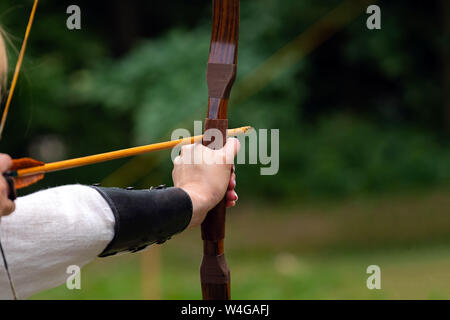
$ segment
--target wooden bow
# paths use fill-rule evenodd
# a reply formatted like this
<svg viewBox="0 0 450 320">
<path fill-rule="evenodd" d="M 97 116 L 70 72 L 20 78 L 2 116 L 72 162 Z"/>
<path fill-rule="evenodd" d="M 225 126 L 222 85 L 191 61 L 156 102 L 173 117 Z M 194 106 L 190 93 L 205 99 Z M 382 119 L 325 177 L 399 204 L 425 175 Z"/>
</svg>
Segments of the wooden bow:
<svg viewBox="0 0 450 320">
<path fill-rule="evenodd" d="M 239 19 L 239 0 L 212 0 L 212 33 L 207 71 L 207 81 L 209 98 L 207 116 L 205 123 L 205 132 L 209 129 L 217 129 L 221 131 L 224 145 L 227 137 L 226 132 L 228 127 L 227 108 L 230 92 L 236 76 L 238 45 Z M 225 259 L 224 250 L 226 203 L 225 197 L 218 205 L 209 212 L 201 227 L 203 243 L 203 258 L 200 270 L 203 300 L 230 300 L 230 272 Z M 203 144 L 207 146 L 212 142 L 203 140 Z"/>
<path fill-rule="evenodd" d="M 209 94 L 207 117 L 205 121 L 205 131 L 209 129 L 219 129 L 223 139 L 221 147 L 226 143 L 228 123 L 227 116 L 227 107 L 230 94 L 236 75 L 238 44 L 239 18 L 239 0 L 213 0 L 213 26 L 207 72 L 208 96 Z M 210 300 L 230 300 L 230 273 L 224 255 L 225 221 L 226 202 L 224 198 L 216 207 L 209 212 L 201 227 L 204 244 L 204 254 L 201 267 L 201 281 L 203 298 Z M 28 170 L 38 170 L 30 178 L 36 180 L 26 182 L 36 182 L 42 178 L 42 174 L 48 169 L 55 169 L 55 164 L 45 164 L 32 159 L 16 159 L 14 170 L 7 175 L 8 179 L 15 178 L 16 180 L 22 176 L 27 177 Z M 38 1 L 35 0 L 24 42 L 13 79 L 10 92 L 0 125 L 0 137 L 4 126 L 8 111 L 17 81 L 28 37 Z M 0 249 L 5 267 L 8 273 L 9 280 L 14 297 L 16 298 L 14 287 L 9 272 L 5 256 L 0 243 Z M 57 163 L 58 169 L 73 167 L 73 160 L 79 164 L 80 158 Z M 99 160 L 97 155 L 83 158 L 95 161 Z M 115 157 L 120 152 L 128 154 L 129 150 L 113 151 Z M 212 147 L 211 142 L 204 139 L 202 144 Z"/>
</svg>

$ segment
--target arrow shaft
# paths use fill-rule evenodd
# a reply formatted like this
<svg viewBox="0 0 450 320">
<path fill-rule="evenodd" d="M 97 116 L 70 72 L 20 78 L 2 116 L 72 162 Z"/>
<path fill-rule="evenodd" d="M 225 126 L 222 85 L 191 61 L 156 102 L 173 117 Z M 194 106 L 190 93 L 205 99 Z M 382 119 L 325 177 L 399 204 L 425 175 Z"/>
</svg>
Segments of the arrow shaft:
<svg viewBox="0 0 450 320">
<path fill-rule="evenodd" d="M 200 135 L 191 137 L 164 142 L 157 143 L 143 146 L 135 147 L 109 152 L 94 155 L 71 159 L 45 164 L 44 165 L 21 169 L 17 170 L 17 177 L 24 177 L 39 174 L 69 169 L 108 161 L 116 159 L 138 155 L 161 150 L 165 150 L 173 148 L 180 145 L 199 143 L 203 140 L 203 135 Z M 242 127 L 240 128 L 232 129 L 228 130 L 227 135 L 229 137 L 244 134 L 252 127 Z"/>
</svg>

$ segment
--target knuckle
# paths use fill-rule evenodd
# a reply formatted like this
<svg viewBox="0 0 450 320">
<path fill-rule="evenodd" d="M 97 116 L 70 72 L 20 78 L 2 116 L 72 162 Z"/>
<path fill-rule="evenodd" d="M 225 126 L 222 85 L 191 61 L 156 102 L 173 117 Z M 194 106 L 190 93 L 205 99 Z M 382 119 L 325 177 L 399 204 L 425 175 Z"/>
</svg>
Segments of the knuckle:
<svg viewBox="0 0 450 320">
<path fill-rule="evenodd" d="M 181 150 L 184 151 L 188 151 L 190 150 L 195 146 L 191 144 L 190 145 L 186 145 L 182 146 Z"/>
<path fill-rule="evenodd" d="M 181 162 L 181 156 L 176 156 L 178 157 L 175 157 L 174 161 L 173 159 L 174 166 L 179 166 Z"/>
<path fill-rule="evenodd" d="M 9 215 L 10 214 L 14 212 L 16 207 L 14 202 L 10 201 L 10 203 L 7 209 Z"/>
<path fill-rule="evenodd" d="M 9 167 L 10 167 L 12 163 L 12 159 L 11 158 L 8 154 L 0 153 L 0 161 L 5 162 L 5 164 Z"/>
</svg>

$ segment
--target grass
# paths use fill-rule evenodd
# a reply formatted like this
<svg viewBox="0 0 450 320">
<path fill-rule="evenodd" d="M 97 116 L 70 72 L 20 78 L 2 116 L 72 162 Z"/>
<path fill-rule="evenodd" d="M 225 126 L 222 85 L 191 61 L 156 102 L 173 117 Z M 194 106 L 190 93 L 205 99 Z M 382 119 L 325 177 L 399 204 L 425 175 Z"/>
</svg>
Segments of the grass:
<svg viewBox="0 0 450 320">
<path fill-rule="evenodd" d="M 394 196 L 385 196 L 381 198 L 354 199 L 340 203 L 311 204 L 306 206 L 273 207 L 256 207 L 249 205 L 233 210 L 229 216 L 226 253 L 232 274 L 232 298 L 237 299 L 450 299 L 450 258 L 450 191 L 442 190 L 421 194 Z M 70 291 L 63 286 L 37 295 L 33 299 L 141 299 L 146 298 L 179 299 L 201 299 L 198 269 L 201 258 L 201 244 L 199 230 L 192 230 L 177 236 L 159 249 L 155 247 L 144 253 L 96 260 L 82 271 L 82 289 Z M 381 267 L 381 290 L 369 290 L 366 286 L 366 267 L 374 264 Z"/>
</svg>

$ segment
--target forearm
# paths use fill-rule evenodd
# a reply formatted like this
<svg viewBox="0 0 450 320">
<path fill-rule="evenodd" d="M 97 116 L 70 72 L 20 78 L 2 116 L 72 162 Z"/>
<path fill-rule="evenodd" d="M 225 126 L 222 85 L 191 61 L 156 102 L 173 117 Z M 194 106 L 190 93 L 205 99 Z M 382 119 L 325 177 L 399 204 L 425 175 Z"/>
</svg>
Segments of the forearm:
<svg viewBox="0 0 450 320">
<path fill-rule="evenodd" d="M 122 252 L 136 252 L 154 243 L 162 243 L 175 234 L 184 230 L 189 224 L 192 214 L 192 203 L 190 197 L 183 189 L 175 188 L 144 190 L 128 190 L 116 188 L 106 188 L 71 185 L 43 191 L 17 199 L 17 208 L 13 215 L 4 218 L 2 225 L 2 241 L 19 298 L 25 298 L 37 292 L 57 286 L 65 282 L 68 275 L 66 271 L 69 265 L 83 266 L 98 256 L 107 256 Z M 0 272 L 0 298 L 6 299 L 11 298 L 7 283 L 2 275 L 6 271 L 2 268 Z"/>
<path fill-rule="evenodd" d="M 113 238 L 115 221 L 114 216 L 107 202 L 92 188 L 79 185 L 71 185 L 46 190 L 16 199 L 16 211 L 11 215 L 2 219 L 1 228 L 1 238 L 15 285 L 19 298 L 25 298 L 40 291 L 60 285 L 66 281 L 68 275 L 66 271 L 68 266 L 75 265 L 82 267 L 100 254 Z M 0 268 L 0 298 L 7 299 L 11 298 L 6 280 L 4 268 Z"/>
<path fill-rule="evenodd" d="M 168 240 L 174 235 L 186 229 L 191 220 L 193 212 L 193 206 L 192 201 L 188 193 L 180 188 L 167 188 L 163 187 L 159 188 L 143 190 L 130 190 L 115 188 L 106 188 L 94 187 L 109 205 L 115 217 L 115 235 L 109 246 L 100 254 L 101 258 L 123 252 L 136 252 L 141 250 L 154 243 L 161 244 Z"/>
</svg>

